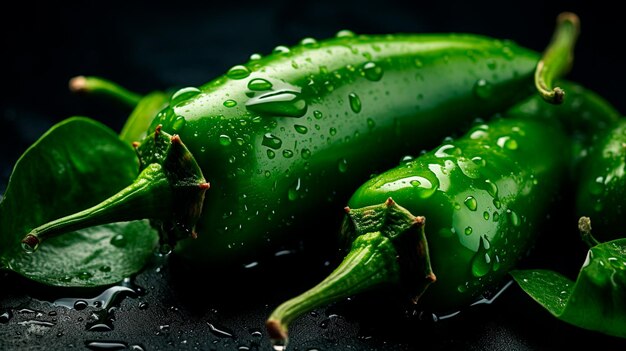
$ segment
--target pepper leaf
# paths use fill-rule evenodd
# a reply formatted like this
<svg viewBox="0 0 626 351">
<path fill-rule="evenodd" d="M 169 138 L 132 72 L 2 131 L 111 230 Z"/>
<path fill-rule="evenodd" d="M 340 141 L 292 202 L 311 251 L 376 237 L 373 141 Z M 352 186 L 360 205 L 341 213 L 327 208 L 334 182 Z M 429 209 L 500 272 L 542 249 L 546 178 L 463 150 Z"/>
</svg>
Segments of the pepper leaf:
<svg viewBox="0 0 626 351">
<path fill-rule="evenodd" d="M 626 338 L 626 239 L 619 239 L 597 245 L 591 248 L 575 282 L 555 272 L 547 270 L 519 270 L 510 272 L 514 279 L 526 293 L 556 317 L 570 324 L 583 328 L 601 332 L 610 335 Z"/>
<path fill-rule="evenodd" d="M 25 277 L 48 285 L 80 287 L 108 285 L 118 282 L 141 269 L 151 255 L 159 237 L 146 221 L 139 221 L 109 224 L 68 233 L 50 239 L 35 252 L 30 255 L 22 250 L 20 241 L 31 229 L 43 223 L 89 207 L 112 195 L 132 182 L 138 174 L 138 164 L 132 148 L 121 141 L 113 131 L 101 124 L 86 118 L 76 117 L 65 120 L 54 126 L 24 153 L 15 166 L 0 206 L 0 268 L 12 270 Z"/>
</svg>

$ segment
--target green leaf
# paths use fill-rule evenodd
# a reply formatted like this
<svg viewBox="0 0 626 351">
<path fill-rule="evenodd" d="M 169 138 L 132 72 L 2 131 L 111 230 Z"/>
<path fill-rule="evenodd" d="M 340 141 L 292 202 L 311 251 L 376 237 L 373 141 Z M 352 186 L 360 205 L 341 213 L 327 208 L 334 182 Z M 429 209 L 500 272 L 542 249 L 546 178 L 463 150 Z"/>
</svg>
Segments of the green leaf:
<svg viewBox="0 0 626 351">
<path fill-rule="evenodd" d="M 116 134 L 102 124 L 86 118 L 75 117 L 57 124 L 28 149 L 16 164 L 0 206 L 0 268 L 10 269 L 30 279 L 50 285 L 79 287 L 107 285 L 115 283 L 140 270 L 151 255 L 158 240 L 158 235 L 146 221 L 115 223 L 69 233 L 50 239 L 36 252 L 28 254 L 22 250 L 20 242 L 24 235 L 38 225 L 91 206 L 112 195 L 132 182 L 138 173 L 138 164 L 133 149 L 119 140 Z"/>
<path fill-rule="evenodd" d="M 519 270 L 511 272 L 515 280 L 525 292 L 557 318 L 576 326 L 604 333 L 610 335 L 626 338 L 626 239 L 620 239 L 600 244 L 590 249 L 575 283 L 556 272 L 545 270 Z"/>
</svg>

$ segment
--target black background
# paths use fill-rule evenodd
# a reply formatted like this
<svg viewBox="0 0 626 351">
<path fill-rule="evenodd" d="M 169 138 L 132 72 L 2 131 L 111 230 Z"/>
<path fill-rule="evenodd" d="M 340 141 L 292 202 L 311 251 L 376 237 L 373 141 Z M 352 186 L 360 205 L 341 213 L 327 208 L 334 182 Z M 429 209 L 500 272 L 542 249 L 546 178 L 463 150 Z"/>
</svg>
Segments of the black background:
<svg viewBox="0 0 626 351">
<path fill-rule="evenodd" d="M 199 85 L 219 75 L 233 65 L 246 62 L 251 53 L 268 54 L 276 45 L 293 45 L 306 36 L 321 39 L 333 36 L 338 30 L 347 29 L 359 33 L 434 32 L 467 32 L 512 40 L 531 49 L 542 50 L 549 41 L 557 14 L 566 10 L 578 13 L 582 26 L 573 70 L 568 77 L 603 95 L 621 111 L 626 111 L 621 85 L 626 75 L 622 57 L 624 31 L 621 12 L 599 0 L 579 3 L 569 1 L 523 2 L 493 1 L 486 2 L 416 1 L 326 1 L 220 2 L 184 0 L 159 4 L 148 2 L 82 2 L 62 5 L 22 2 L 13 10 L 3 9 L 1 14 L 0 89 L 0 151 L 0 192 L 4 191 L 12 165 L 23 151 L 54 123 L 73 115 L 88 115 L 118 130 L 129 112 L 105 102 L 69 94 L 67 80 L 76 75 L 96 75 L 105 77 L 143 94 L 155 89 Z M 287 255 L 256 269 L 221 274 L 218 267 L 198 267 L 189 273 L 157 256 L 148 269 L 133 280 L 142 292 L 116 302 L 112 332 L 85 331 L 95 307 L 80 311 L 52 306 L 48 301 L 67 296 L 93 297 L 102 291 L 46 289 L 8 273 L 0 274 L 0 314 L 9 311 L 13 317 L 6 323 L 0 323 L 0 349 L 50 349 L 83 348 L 92 340 L 124 341 L 129 348 L 136 344 L 147 350 L 166 349 L 270 349 L 263 325 L 264 318 L 278 302 L 310 285 L 330 269 L 323 264 L 329 259 L 308 251 L 300 255 Z M 291 347 L 296 350 L 397 350 L 424 349 L 521 350 L 562 349 L 591 340 L 607 349 L 624 349 L 620 340 L 581 330 L 556 321 L 513 286 L 491 305 L 473 307 L 454 319 L 431 323 L 422 322 L 395 303 L 383 300 L 392 292 L 367 295 L 321 309 L 293 325 Z M 559 224 L 556 216 L 550 236 L 539 241 L 534 255 L 523 264 L 557 269 L 573 277 L 584 258 L 585 249 L 578 244 L 574 226 Z M 232 338 L 210 330 L 208 322 L 229 332 Z M 48 321 L 54 325 L 33 327 L 28 320 Z M 206 282 L 209 288 L 198 291 L 198 282 Z"/>
</svg>

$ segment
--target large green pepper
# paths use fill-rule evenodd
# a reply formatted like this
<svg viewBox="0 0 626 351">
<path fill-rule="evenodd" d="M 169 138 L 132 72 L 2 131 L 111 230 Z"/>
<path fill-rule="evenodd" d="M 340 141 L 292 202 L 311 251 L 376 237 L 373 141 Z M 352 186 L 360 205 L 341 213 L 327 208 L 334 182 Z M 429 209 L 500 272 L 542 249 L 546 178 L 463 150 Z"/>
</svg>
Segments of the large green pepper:
<svg viewBox="0 0 626 351">
<path fill-rule="evenodd" d="M 100 223 L 146 217 L 160 220 L 166 243 L 172 244 L 181 237 L 195 234 L 194 226 L 197 222 L 198 240 L 181 242 L 176 248 L 182 256 L 199 261 L 231 261 L 256 257 L 261 250 L 295 225 L 340 223 L 340 215 L 314 210 L 325 203 L 331 206 L 343 203 L 354 186 L 363 182 L 372 173 L 391 166 L 409 150 L 418 150 L 469 124 L 475 117 L 485 117 L 504 109 L 529 91 L 538 54 L 510 43 L 472 35 L 426 35 L 354 36 L 345 34 L 322 43 L 309 39 L 290 49 L 278 47 L 273 54 L 230 69 L 227 74 L 199 88 L 185 88 L 174 94 L 168 107 L 154 119 L 147 138 L 137 147 L 143 172 L 136 183 L 94 209 L 35 228 L 25 240 L 26 247 L 36 247 L 41 240 L 68 230 Z M 175 134 L 175 142 L 171 148 L 169 138 Z M 175 155 L 166 155 L 167 150 L 176 150 Z M 208 185 L 212 187 L 201 200 Z"/>
</svg>

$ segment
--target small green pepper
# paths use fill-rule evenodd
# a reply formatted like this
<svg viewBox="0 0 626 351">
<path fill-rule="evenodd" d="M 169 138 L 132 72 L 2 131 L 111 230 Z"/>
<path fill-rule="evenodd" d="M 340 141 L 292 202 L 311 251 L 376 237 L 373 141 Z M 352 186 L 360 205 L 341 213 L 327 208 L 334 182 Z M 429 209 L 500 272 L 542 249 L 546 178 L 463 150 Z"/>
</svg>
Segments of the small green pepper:
<svg viewBox="0 0 626 351">
<path fill-rule="evenodd" d="M 509 110 L 503 119 L 475 127 L 462 139 L 444 145 L 414 160 L 373 178 L 355 192 L 349 203 L 349 210 L 342 229 L 343 236 L 353 243 L 349 253 L 339 267 L 319 285 L 279 306 L 268 319 L 268 328 L 271 336 L 280 342 L 286 341 L 288 325 L 296 318 L 309 310 L 383 284 L 397 284 L 425 309 L 445 314 L 455 312 L 477 299 L 480 294 L 503 278 L 519 259 L 524 256 L 540 229 L 539 224 L 549 211 L 548 205 L 567 184 L 572 164 L 581 162 L 580 150 L 589 145 L 593 134 L 613 124 L 620 114 L 597 94 L 567 82 L 568 98 L 562 106 L 547 105 L 538 97 L 533 97 Z M 591 135 L 586 135 L 581 131 L 590 131 Z"/>
<path fill-rule="evenodd" d="M 352 189 L 376 171 L 390 167 L 409 149 L 420 149 L 461 128 L 477 117 L 490 115 L 507 107 L 528 93 L 538 54 L 510 43 L 474 35 L 420 35 L 358 36 L 344 32 L 340 37 L 320 42 L 307 38 L 294 48 L 277 47 L 272 55 L 232 67 L 225 75 L 199 88 L 184 88 L 173 94 L 169 107 L 157 115 L 149 129 L 149 135 L 137 149 L 143 171 L 135 185 L 93 209 L 35 228 L 23 242 L 27 249 L 36 248 L 40 241 L 73 228 L 90 226 L 100 223 L 146 217 L 159 220 L 164 243 L 172 245 L 182 237 L 199 235 L 197 241 L 181 241 L 176 249 L 183 257 L 197 261 L 239 262 L 258 258 L 258 254 L 296 225 L 311 225 L 309 213 L 322 204 L 341 204 Z M 168 138 L 175 136 L 185 144 L 190 161 L 185 169 L 174 163 L 158 170 L 150 165 L 167 159 Z M 169 179 L 181 173 L 197 181 L 176 186 L 192 196 L 172 194 L 173 187 L 150 185 L 150 179 Z M 316 211 L 316 224 L 340 223 L 340 217 L 331 211 Z M 127 201 L 131 193 L 135 202 L 132 210 Z M 158 198 L 160 207 L 150 203 Z"/>
</svg>

